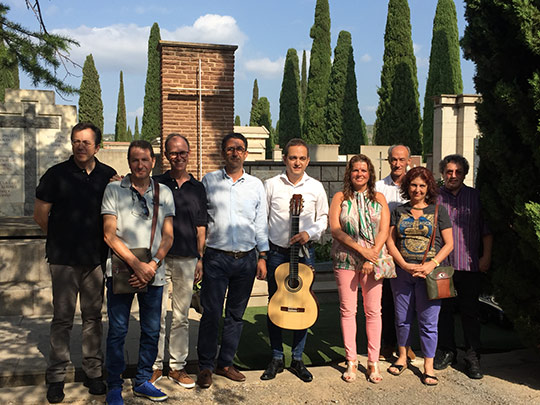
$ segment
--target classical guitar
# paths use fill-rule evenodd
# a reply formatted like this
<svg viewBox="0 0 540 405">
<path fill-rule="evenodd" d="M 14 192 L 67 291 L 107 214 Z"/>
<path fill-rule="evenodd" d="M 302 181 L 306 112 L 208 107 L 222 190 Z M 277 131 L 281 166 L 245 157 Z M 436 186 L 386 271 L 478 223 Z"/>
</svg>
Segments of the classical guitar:
<svg viewBox="0 0 540 405">
<path fill-rule="evenodd" d="M 270 300 L 268 307 L 268 316 L 273 323 L 283 329 L 294 330 L 302 330 L 311 327 L 317 319 L 319 310 L 318 303 L 311 289 L 314 278 L 314 274 L 311 268 L 303 263 L 299 263 L 299 256 L 300 244 L 296 243 L 290 247 L 290 262 L 281 264 L 275 271 L 275 277 L 277 285 L 277 290 Z M 296 235 L 299 231 L 299 218 L 302 208 L 303 203 L 301 194 L 296 194 L 292 196 L 290 203 L 291 219 L 291 235 Z"/>
</svg>

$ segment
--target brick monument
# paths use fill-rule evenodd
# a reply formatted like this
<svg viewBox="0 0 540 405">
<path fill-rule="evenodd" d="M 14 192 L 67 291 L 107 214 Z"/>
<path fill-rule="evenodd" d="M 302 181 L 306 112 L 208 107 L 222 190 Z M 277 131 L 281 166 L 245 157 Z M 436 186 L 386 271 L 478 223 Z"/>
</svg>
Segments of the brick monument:
<svg viewBox="0 0 540 405">
<path fill-rule="evenodd" d="M 162 143 L 168 134 L 174 132 L 180 133 L 188 138 L 192 152 L 188 171 L 200 180 L 206 173 L 221 168 L 220 140 L 228 133 L 233 131 L 234 109 L 234 53 L 238 46 L 160 41 L 159 46 L 161 62 L 161 79 Z M 164 170 L 168 169 L 168 162 L 164 156 L 164 148 L 161 152 Z"/>
</svg>

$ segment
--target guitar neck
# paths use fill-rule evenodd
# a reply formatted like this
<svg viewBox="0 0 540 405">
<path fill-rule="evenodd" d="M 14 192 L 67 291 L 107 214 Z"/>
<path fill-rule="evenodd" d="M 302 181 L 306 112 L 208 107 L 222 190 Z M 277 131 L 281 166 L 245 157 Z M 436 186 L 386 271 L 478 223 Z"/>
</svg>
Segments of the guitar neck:
<svg viewBox="0 0 540 405">
<path fill-rule="evenodd" d="M 299 258 L 300 244 L 296 243 L 290 246 L 290 264 L 289 277 L 292 279 L 298 279 L 298 268 Z M 299 215 L 291 215 L 291 236 L 298 234 L 299 230 Z"/>
</svg>

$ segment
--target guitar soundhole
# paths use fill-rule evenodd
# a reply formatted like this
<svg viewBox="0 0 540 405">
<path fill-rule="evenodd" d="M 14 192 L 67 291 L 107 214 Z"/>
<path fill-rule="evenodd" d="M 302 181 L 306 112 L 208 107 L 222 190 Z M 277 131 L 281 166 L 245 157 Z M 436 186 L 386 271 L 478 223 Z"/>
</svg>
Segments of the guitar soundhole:
<svg viewBox="0 0 540 405">
<path fill-rule="evenodd" d="M 292 278 L 288 276 L 285 281 L 285 283 L 287 290 L 291 292 L 295 292 L 301 289 L 302 283 L 300 278 Z"/>
</svg>

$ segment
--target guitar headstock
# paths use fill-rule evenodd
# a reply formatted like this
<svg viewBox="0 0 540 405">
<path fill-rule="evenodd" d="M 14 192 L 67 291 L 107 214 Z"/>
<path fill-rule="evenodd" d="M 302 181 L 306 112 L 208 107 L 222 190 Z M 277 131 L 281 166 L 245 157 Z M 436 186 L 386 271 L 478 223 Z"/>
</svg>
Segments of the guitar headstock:
<svg viewBox="0 0 540 405">
<path fill-rule="evenodd" d="M 303 208 L 303 199 L 301 194 L 295 194 L 291 196 L 290 205 L 290 211 L 292 216 L 299 216 Z"/>
</svg>

